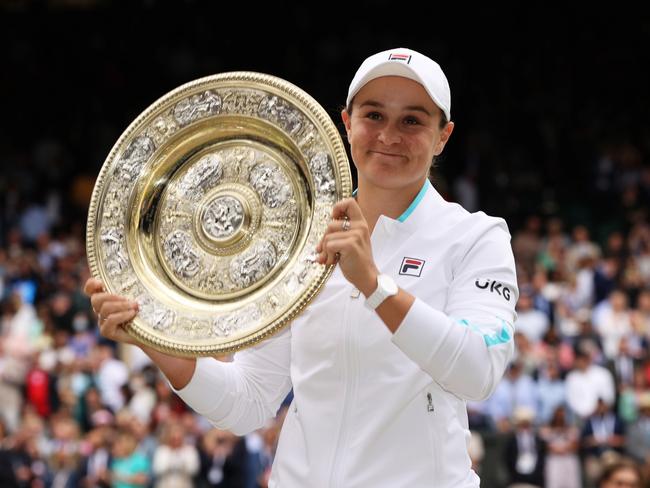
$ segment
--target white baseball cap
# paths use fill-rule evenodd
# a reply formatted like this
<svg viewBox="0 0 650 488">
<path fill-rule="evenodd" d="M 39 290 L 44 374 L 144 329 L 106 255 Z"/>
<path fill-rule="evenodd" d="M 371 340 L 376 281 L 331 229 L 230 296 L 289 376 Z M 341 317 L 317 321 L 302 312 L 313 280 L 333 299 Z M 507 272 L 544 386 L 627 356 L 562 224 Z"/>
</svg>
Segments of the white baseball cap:
<svg viewBox="0 0 650 488">
<path fill-rule="evenodd" d="M 371 80 L 384 76 L 399 76 L 411 79 L 421 84 L 435 103 L 443 112 L 448 120 L 450 120 L 451 97 L 449 83 L 439 64 L 421 53 L 405 48 L 398 48 L 381 52 L 369 57 L 361 64 L 350 85 L 346 102 L 346 106 L 350 105 L 351 101 L 360 89 Z"/>
</svg>

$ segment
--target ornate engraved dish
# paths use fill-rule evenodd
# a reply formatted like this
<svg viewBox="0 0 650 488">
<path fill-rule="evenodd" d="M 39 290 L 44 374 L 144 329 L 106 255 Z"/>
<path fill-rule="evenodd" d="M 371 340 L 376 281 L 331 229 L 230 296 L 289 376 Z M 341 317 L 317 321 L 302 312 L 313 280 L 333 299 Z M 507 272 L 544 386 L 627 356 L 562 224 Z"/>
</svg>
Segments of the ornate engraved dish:
<svg viewBox="0 0 650 488">
<path fill-rule="evenodd" d="M 139 302 L 139 314 L 126 328 L 133 336 L 159 350 L 182 356 L 215 355 L 247 347 L 278 331 L 304 309 L 324 284 L 332 270 L 314 262 L 315 248 L 329 223 L 333 204 L 351 194 L 351 178 L 348 160 L 337 129 L 323 108 L 301 89 L 279 78 L 252 72 L 231 72 L 195 80 L 168 93 L 145 110 L 120 137 L 104 163 L 95 186 L 89 210 L 87 230 L 87 254 L 92 274 L 103 281 L 107 290 Z"/>
</svg>

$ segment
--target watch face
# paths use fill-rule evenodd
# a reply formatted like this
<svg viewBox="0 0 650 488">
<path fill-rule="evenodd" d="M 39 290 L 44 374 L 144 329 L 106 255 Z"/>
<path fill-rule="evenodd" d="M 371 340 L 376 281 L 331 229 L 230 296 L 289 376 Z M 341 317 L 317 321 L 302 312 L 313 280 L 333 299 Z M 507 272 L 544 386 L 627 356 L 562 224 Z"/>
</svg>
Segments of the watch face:
<svg viewBox="0 0 650 488">
<path fill-rule="evenodd" d="M 398 288 L 396 284 L 390 276 L 382 274 L 378 278 L 378 285 L 383 289 L 390 295 L 398 293 Z"/>
</svg>

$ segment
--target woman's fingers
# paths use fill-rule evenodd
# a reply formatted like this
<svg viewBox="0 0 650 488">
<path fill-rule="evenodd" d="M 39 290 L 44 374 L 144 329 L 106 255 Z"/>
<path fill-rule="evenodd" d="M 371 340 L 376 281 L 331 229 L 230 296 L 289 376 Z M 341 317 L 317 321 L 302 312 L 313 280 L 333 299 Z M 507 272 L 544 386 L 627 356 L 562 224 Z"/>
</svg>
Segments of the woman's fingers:
<svg viewBox="0 0 650 488">
<path fill-rule="evenodd" d="M 124 311 L 113 313 L 105 317 L 100 317 L 99 324 L 100 333 L 105 337 L 120 342 L 131 343 L 135 343 L 135 342 L 124 329 L 122 325 L 134 319 L 137 314 L 137 310 L 131 309 Z"/>
<path fill-rule="evenodd" d="M 333 208 L 332 215 L 333 219 L 342 219 L 346 217 L 353 221 L 363 220 L 364 218 L 360 208 L 358 204 L 354 198 L 346 198 L 336 203 Z"/>
<path fill-rule="evenodd" d="M 338 220 L 332 220 L 328 225 L 326 230 L 326 234 L 333 234 L 341 232 L 349 232 L 352 226 L 349 220 L 343 219 Z M 347 224 L 344 223 L 347 222 Z"/>
<path fill-rule="evenodd" d="M 106 303 L 111 302 L 127 302 L 126 298 L 121 296 L 107 293 L 94 293 L 91 297 L 91 305 L 96 314 L 102 313 L 102 309 Z"/>
<path fill-rule="evenodd" d="M 129 309 L 118 312 L 112 313 L 106 316 L 107 317 L 102 316 L 100 320 L 100 328 L 102 331 L 106 328 L 113 329 L 117 326 L 130 321 L 137 315 L 137 310 Z"/>
<path fill-rule="evenodd" d="M 122 297 L 116 297 L 120 299 L 105 301 L 102 306 L 98 311 L 99 315 L 103 318 L 106 318 L 114 314 L 133 310 L 137 312 L 137 303 L 128 301 Z"/>
<path fill-rule="evenodd" d="M 98 324 L 100 332 L 106 338 L 120 342 L 135 344 L 137 342 L 121 327 L 135 318 L 138 312 L 138 306 L 136 302 L 131 301 L 125 297 L 105 292 L 105 289 L 102 281 L 95 278 L 90 278 L 85 284 L 84 291 L 90 298 L 92 307 L 98 317 Z"/>
<path fill-rule="evenodd" d="M 324 240 L 319 262 L 326 265 L 332 265 L 337 263 L 344 256 L 346 256 L 354 244 L 354 240 L 346 236 L 344 237 L 339 237 L 331 236 Z"/>
<path fill-rule="evenodd" d="M 89 296 L 93 295 L 94 293 L 103 292 L 104 290 L 103 283 L 101 280 L 94 278 L 89 278 L 86 282 L 84 288 L 84 293 Z"/>
</svg>

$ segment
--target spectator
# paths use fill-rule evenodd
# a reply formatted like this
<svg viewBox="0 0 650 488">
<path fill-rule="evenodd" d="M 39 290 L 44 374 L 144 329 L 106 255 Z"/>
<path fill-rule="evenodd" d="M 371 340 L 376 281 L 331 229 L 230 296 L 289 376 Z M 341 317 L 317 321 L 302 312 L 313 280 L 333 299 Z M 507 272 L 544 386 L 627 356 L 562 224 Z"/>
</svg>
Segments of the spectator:
<svg viewBox="0 0 650 488">
<path fill-rule="evenodd" d="M 527 407 L 532 412 L 535 418 L 537 415 L 537 405 L 538 405 L 536 384 L 531 377 L 523 372 L 523 366 L 521 362 L 515 361 L 510 364 L 503 379 L 499 384 L 491 397 L 488 401 L 488 410 L 498 430 L 505 432 L 510 431 L 510 420 L 517 407 Z"/>
<path fill-rule="evenodd" d="M 540 217 L 536 215 L 531 215 L 526 220 L 524 227 L 515 233 L 512 241 L 512 245 L 516 263 L 526 277 L 532 277 L 535 271 L 535 267 L 538 254 L 541 250 L 542 245 L 541 236 L 541 229 L 542 225 Z M 518 275 L 522 275 L 518 268 Z"/>
<path fill-rule="evenodd" d="M 80 451 L 79 428 L 75 421 L 64 412 L 59 412 L 57 416 L 52 418 L 51 425 L 53 438 L 51 444 L 50 463 L 53 473 L 52 486 L 64 488 L 75 488 L 79 486 L 78 460 Z"/>
<path fill-rule="evenodd" d="M 578 455 L 579 443 L 579 434 L 578 429 L 567 422 L 565 406 L 560 405 L 554 411 L 549 423 L 540 429 L 540 436 L 547 446 L 547 452 L 545 468 L 545 487 L 550 488 L 578 488 L 582 487 L 580 459 Z"/>
<path fill-rule="evenodd" d="M 585 461 L 585 474 L 589 480 L 594 480 L 600 476 L 605 458 L 613 451 L 619 454 L 623 452 L 624 440 L 624 427 L 622 422 L 612 411 L 610 406 L 602 399 L 598 399 L 596 411 L 587 420 L 584 425 L 581 435 L 581 445 L 584 453 Z"/>
<path fill-rule="evenodd" d="M 608 359 L 613 359 L 618 351 L 620 339 L 632 331 L 627 296 L 620 290 L 615 290 L 610 295 L 608 299 L 608 303 L 604 305 L 600 313 L 594 316 L 594 325 L 596 330 L 602 338 L 603 342 L 603 352 Z"/>
<path fill-rule="evenodd" d="M 615 399 L 615 394 L 614 381 L 610 372 L 603 367 L 592 363 L 589 354 L 581 350 L 577 350 L 575 357 L 575 368 L 567 375 L 566 384 L 567 401 L 569 406 L 578 417 L 585 419 L 593 414 L 596 410 L 599 400 L 601 400 L 607 405 L 612 405 Z"/>
<path fill-rule="evenodd" d="M 120 431 L 117 436 L 113 445 L 112 453 L 113 459 L 111 463 L 110 474 L 111 484 L 112 488 L 130 488 L 147 487 L 150 479 L 150 462 L 145 456 L 136 450 L 137 442 L 133 434 L 128 431 Z"/>
<path fill-rule="evenodd" d="M 633 326 L 638 333 L 647 338 L 650 338 L 650 289 L 646 289 L 641 291 L 637 297 L 637 307 L 631 314 L 631 319 Z M 649 279 L 646 283 L 650 283 Z"/>
<path fill-rule="evenodd" d="M 181 423 L 170 422 L 163 427 L 163 432 L 161 436 L 161 443 L 155 451 L 153 459 L 154 488 L 193 488 L 193 477 L 198 473 L 200 465 L 198 452 L 195 446 L 185 443 L 184 437 L 185 433 Z"/>
<path fill-rule="evenodd" d="M 578 225 L 573 228 L 572 235 L 572 243 L 569 245 L 566 256 L 566 266 L 568 271 L 572 273 L 576 272 L 581 268 L 580 263 L 585 261 L 594 262 L 600 258 L 601 254 L 600 247 L 595 243 L 591 241 L 588 228 L 584 225 Z"/>
<path fill-rule="evenodd" d="M 627 429 L 625 444 L 627 453 L 643 465 L 650 466 L 650 392 L 647 391 L 640 397 L 638 406 L 640 415 L 638 419 L 631 425 Z"/>
<path fill-rule="evenodd" d="M 516 306 L 517 314 L 517 318 L 515 324 L 515 330 L 524 334 L 530 342 L 534 344 L 539 342 L 549 329 L 549 319 L 547 315 L 541 311 L 533 308 L 533 288 L 524 286 L 520 291 L 520 296 Z"/>
<path fill-rule="evenodd" d="M 107 488 L 110 486 L 109 481 L 109 469 L 112 461 L 111 454 L 111 442 L 114 432 L 111 426 L 102 426 L 89 431 L 86 435 L 81 448 L 82 457 L 79 464 L 78 475 L 80 486 L 84 488 Z"/>
<path fill-rule="evenodd" d="M 558 408 L 563 407 L 566 402 L 566 388 L 565 383 L 560 374 L 560 370 L 554 358 L 551 358 L 545 363 L 545 367 L 541 369 L 538 381 L 538 391 L 539 405 L 538 409 L 539 415 L 538 421 L 542 424 L 546 424 L 552 421 L 557 412 Z"/>
<path fill-rule="evenodd" d="M 245 438 L 240 438 L 229 432 L 217 429 L 210 429 L 202 435 L 200 452 L 201 458 L 201 469 L 199 479 L 199 485 L 203 488 L 258 488 L 256 480 L 259 473 L 255 472 L 249 462 Z"/>
<path fill-rule="evenodd" d="M 542 488 L 544 487 L 544 477 L 546 449 L 544 442 L 535 432 L 533 425 L 535 413 L 532 409 L 521 406 L 515 409 L 513 416 L 514 430 L 506 444 L 506 462 L 510 475 L 510 488 L 515 488 L 524 486 Z"/>
<path fill-rule="evenodd" d="M 597 488 L 642 488 L 643 478 L 640 469 L 634 462 L 626 460 L 620 460 L 609 465 L 604 468 L 598 482 Z"/>
<path fill-rule="evenodd" d="M 546 314 L 550 322 L 553 322 L 554 318 L 554 310 L 553 301 L 557 298 L 555 292 L 555 287 L 549 284 L 546 272 L 543 270 L 539 270 L 534 273 L 531 284 L 533 291 L 533 304 L 534 308 Z"/>
<path fill-rule="evenodd" d="M 620 275 L 622 271 L 622 265 L 616 257 L 612 256 L 605 256 L 596 266 L 594 270 L 594 302 L 599 303 L 608 297 L 615 289 L 620 278 Z"/>
<path fill-rule="evenodd" d="M 125 405 L 125 399 L 121 388 L 128 382 L 129 372 L 127 366 L 121 361 L 114 357 L 114 351 L 113 346 L 107 343 L 100 343 L 94 352 L 95 354 L 96 381 L 104 404 L 111 408 L 114 413 L 118 411 Z"/>
<path fill-rule="evenodd" d="M 630 351 L 628 337 L 624 336 L 620 340 L 617 354 L 611 359 L 607 360 L 606 366 L 614 379 L 616 391 L 621 392 L 623 388 L 633 386 L 634 380 L 634 372 L 643 365 L 640 360 L 633 356 Z"/>
</svg>

